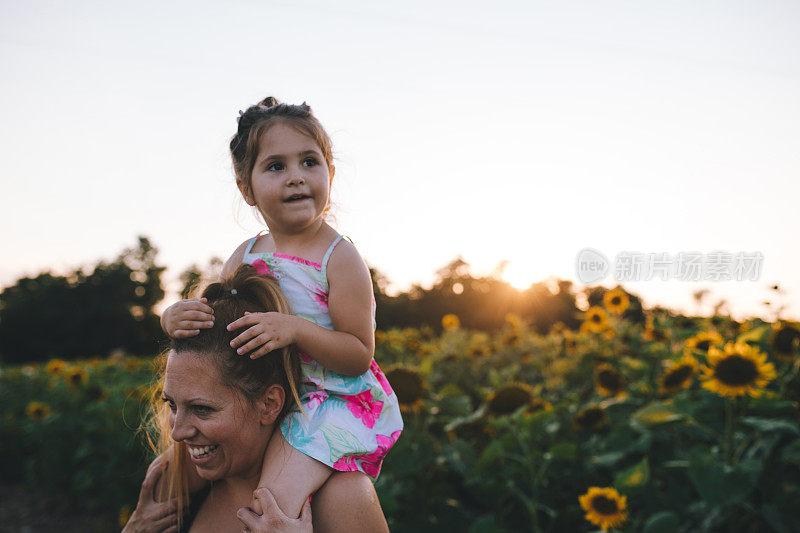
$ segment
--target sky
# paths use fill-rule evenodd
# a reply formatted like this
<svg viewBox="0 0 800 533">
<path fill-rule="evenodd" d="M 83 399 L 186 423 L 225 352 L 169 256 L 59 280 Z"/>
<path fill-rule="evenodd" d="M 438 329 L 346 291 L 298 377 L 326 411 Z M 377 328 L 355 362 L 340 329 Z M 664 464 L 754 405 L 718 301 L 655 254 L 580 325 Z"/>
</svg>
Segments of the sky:
<svg viewBox="0 0 800 533">
<path fill-rule="evenodd" d="M 518 288 L 553 277 L 578 281 L 575 258 L 587 246 L 613 259 L 618 253 L 761 252 L 763 260 L 757 281 L 645 280 L 622 283 L 647 304 L 704 314 L 723 298 L 734 317 L 773 316 L 763 301 L 777 302 L 768 287 L 777 283 L 784 291 L 785 317 L 800 320 L 800 255 L 798 251 L 800 180 L 800 4 L 791 2 L 615 2 L 307 2 L 288 2 L 1 2 L 0 32 L 0 287 L 46 270 L 61 273 L 113 258 L 144 234 L 159 248 L 158 261 L 168 267 L 164 280 L 174 291 L 179 273 L 193 263 L 203 265 L 213 256 L 227 258 L 238 244 L 262 229 L 236 188 L 227 147 L 240 110 L 270 95 L 289 103 L 307 102 L 333 138 L 336 171 L 333 187 L 334 227 L 352 238 L 365 260 L 389 278 L 395 291 L 435 281 L 435 271 L 460 256 L 481 276 L 507 261 L 503 276 Z M 691 293 L 705 288 L 712 294 L 697 308 Z"/>
</svg>

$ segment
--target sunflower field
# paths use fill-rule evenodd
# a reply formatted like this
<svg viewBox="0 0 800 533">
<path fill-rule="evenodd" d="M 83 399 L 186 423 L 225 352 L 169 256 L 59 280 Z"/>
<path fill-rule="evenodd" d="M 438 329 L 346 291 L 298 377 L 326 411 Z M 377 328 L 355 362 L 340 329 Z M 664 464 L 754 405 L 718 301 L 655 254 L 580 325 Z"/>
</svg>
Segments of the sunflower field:
<svg viewBox="0 0 800 533">
<path fill-rule="evenodd" d="M 517 315 L 507 315 L 504 327 L 492 333 L 464 329 L 456 313 L 443 316 L 440 332 L 427 327 L 376 332 L 376 357 L 403 406 L 405 429 L 385 461 L 376 488 L 392 531 L 545 532 L 579 531 L 672 532 L 721 531 L 786 533 L 799 530 L 800 514 L 800 324 L 756 319 L 741 323 L 724 316 L 684 317 L 660 309 L 644 311 L 645 323 L 627 320 L 628 294 L 611 289 L 600 304 L 583 311 L 581 328 L 570 329 L 558 323 L 546 334 L 539 334 Z M 113 521 L 124 521 L 134 504 L 149 458 L 138 429 L 154 382 L 152 359 L 115 356 L 67 363 L 54 359 L 45 364 L 0 368 L 0 465 L 3 475 L 66 504 L 78 502 Z"/>
</svg>

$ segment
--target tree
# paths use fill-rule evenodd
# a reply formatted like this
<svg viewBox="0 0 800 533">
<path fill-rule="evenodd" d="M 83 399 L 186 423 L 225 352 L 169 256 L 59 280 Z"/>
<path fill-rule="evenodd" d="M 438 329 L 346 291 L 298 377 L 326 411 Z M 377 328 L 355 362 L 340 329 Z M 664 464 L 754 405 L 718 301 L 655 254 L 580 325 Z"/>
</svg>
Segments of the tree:
<svg viewBox="0 0 800 533">
<path fill-rule="evenodd" d="M 165 338 L 160 328 L 159 318 L 152 308 L 165 296 L 160 279 L 165 267 L 156 265 L 157 250 L 146 237 L 140 236 L 136 247 L 126 249 L 111 263 L 99 262 L 90 274 L 78 269 L 63 277 L 46 272 L 32 278 L 23 278 L 0 293 L 0 360 L 6 363 L 17 363 L 27 361 L 42 361 L 52 357 L 68 359 L 106 354 L 117 347 L 135 354 L 151 354 L 157 351 L 159 341 Z"/>
</svg>

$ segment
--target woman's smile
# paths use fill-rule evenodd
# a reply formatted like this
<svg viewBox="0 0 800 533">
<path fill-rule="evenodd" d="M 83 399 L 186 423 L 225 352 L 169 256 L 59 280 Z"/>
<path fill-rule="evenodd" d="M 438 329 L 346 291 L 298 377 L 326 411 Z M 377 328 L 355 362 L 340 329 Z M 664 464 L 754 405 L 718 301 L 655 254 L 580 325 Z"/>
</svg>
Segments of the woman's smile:
<svg viewBox="0 0 800 533">
<path fill-rule="evenodd" d="M 197 466 L 201 468 L 205 466 L 215 458 L 219 449 L 219 445 L 197 446 L 187 445 L 192 462 Z"/>
</svg>

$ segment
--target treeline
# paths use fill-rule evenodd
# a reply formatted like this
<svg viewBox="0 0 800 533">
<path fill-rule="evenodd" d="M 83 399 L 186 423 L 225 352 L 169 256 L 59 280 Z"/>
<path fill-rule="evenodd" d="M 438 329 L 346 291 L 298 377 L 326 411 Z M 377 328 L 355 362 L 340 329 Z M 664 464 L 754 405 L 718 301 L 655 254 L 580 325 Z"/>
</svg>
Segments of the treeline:
<svg viewBox="0 0 800 533">
<path fill-rule="evenodd" d="M 154 308 L 165 296 L 161 278 L 166 268 L 156 263 L 157 250 L 146 237 L 139 237 L 137 245 L 122 252 L 113 262 L 97 262 L 90 274 L 78 269 L 62 277 L 46 272 L 32 278 L 23 278 L 0 292 L 0 363 L 15 363 L 43 361 L 52 358 L 70 359 L 105 355 L 118 348 L 135 355 L 155 354 L 166 340 Z M 579 310 L 576 304 L 577 295 L 570 281 L 559 281 L 554 284 L 538 283 L 521 292 L 502 280 L 490 276 L 476 277 L 470 272 L 469 265 L 459 258 L 437 272 L 436 281 L 430 289 L 414 285 L 410 290 L 391 296 L 387 294 L 389 280 L 375 269 L 371 269 L 377 306 L 376 320 L 379 328 L 428 326 L 437 331 L 441 328 L 441 318 L 450 312 L 457 315 L 463 327 L 491 331 L 501 327 L 508 313 L 515 313 L 543 334 L 559 321 L 572 329 L 579 326 Z M 194 265 L 180 274 L 183 298 L 204 277 L 217 277 L 221 261 L 213 258 L 204 269 Z M 626 313 L 633 321 L 643 317 L 639 300 L 631 295 L 632 304 Z M 592 305 L 601 301 L 605 289 L 595 286 L 585 296 Z"/>
</svg>

